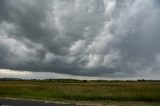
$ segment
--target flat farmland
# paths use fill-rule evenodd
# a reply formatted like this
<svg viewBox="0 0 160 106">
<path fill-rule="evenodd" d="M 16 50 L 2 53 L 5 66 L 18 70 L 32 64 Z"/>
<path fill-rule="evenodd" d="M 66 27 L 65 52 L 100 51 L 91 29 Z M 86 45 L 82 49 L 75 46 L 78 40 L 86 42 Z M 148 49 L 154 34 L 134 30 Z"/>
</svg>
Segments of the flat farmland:
<svg viewBox="0 0 160 106">
<path fill-rule="evenodd" d="M 125 81 L 108 81 L 104 82 L 88 81 L 84 81 L 76 82 L 78 81 L 73 82 L 67 81 L 66 82 L 60 81 L 0 81 L 0 97 L 3 98 L 15 98 L 30 99 L 39 100 L 60 101 L 79 101 L 100 102 L 106 102 L 110 101 L 119 102 L 129 102 L 127 101 L 136 102 L 160 102 L 160 82 L 146 82 L 148 81 L 143 82 L 139 82 L 135 81 L 131 82 Z"/>
</svg>

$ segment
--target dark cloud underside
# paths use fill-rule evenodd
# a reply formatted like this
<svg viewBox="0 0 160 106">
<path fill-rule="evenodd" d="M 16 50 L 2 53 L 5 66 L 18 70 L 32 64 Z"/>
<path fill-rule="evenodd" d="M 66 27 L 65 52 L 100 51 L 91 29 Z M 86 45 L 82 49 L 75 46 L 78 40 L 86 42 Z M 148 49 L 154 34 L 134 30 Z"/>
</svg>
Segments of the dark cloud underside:
<svg viewBox="0 0 160 106">
<path fill-rule="evenodd" d="M 52 72 L 65 73 L 74 75 L 95 76 L 115 76 L 144 75 L 149 75 L 155 73 L 160 74 L 159 68 L 160 60 L 160 29 L 160 7 L 159 0 L 0 0 L 0 69 L 27 70 L 37 72 Z"/>
</svg>

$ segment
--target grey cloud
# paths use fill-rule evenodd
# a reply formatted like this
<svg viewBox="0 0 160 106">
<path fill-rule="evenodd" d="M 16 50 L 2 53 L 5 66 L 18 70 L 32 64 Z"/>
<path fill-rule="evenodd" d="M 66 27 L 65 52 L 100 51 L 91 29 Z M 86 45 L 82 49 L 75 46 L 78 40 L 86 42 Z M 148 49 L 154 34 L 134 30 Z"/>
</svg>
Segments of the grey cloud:
<svg viewBox="0 0 160 106">
<path fill-rule="evenodd" d="M 1 0 L 0 3 L 0 68 L 19 70 L 25 70 L 38 72 L 42 71 L 47 72 L 54 72 L 88 76 L 118 76 L 142 75 L 147 71 L 149 75 L 155 72 L 159 73 L 160 66 L 158 67 L 159 62 L 160 62 L 158 58 L 160 53 L 159 40 L 159 20 L 160 16 L 159 7 L 156 0 L 152 1 L 148 0 L 92 0 L 40 0 Z"/>
</svg>

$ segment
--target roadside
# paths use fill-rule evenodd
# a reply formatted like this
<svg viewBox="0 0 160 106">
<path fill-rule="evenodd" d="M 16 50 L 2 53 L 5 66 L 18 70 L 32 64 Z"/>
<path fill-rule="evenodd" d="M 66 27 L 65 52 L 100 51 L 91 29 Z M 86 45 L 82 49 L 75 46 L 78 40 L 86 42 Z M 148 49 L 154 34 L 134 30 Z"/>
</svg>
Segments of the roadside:
<svg viewBox="0 0 160 106">
<path fill-rule="evenodd" d="M 25 99 L 11 98 L 0 98 L 0 104 L 1 104 L 0 106 L 160 106 L 160 102 L 138 102 L 130 101 L 126 102 L 125 100 L 125 102 L 111 101 L 52 101 L 36 100 Z"/>
<path fill-rule="evenodd" d="M 73 103 L 68 104 L 56 103 L 47 102 L 43 101 L 37 101 L 29 100 L 15 99 L 0 99 L 0 106 L 79 106 L 81 105 L 71 104 Z"/>
</svg>

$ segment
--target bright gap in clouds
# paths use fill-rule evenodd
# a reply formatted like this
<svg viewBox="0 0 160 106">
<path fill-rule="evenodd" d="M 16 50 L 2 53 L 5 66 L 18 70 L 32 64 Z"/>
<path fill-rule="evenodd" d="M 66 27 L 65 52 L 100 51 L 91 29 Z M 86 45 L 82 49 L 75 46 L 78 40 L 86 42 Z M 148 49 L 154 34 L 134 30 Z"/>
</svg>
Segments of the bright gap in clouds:
<svg viewBox="0 0 160 106">
<path fill-rule="evenodd" d="M 19 71 L 7 69 L 0 69 L 0 78 L 15 78 L 30 79 L 46 79 L 50 78 L 57 79 L 62 79 L 60 78 L 65 79 L 72 78 L 70 77 L 72 76 L 63 74 L 59 74 L 52 72 L 53 73 L 49 72 L 35 72 L 23 71 Z"/>
<path fill-rule="evenodd" d="M 137 77 L 130 75 L 124 77 L 123 74 L 121 77 L 119 76 L 120 74 L 114 75 L 116 76 L 105 77 L 93 77 L 87 76 L 89 77 L 85 76 L 79 76 L 64 74 L 60 74 L 52 72 L 37 72 L 23 71 L 19 71 L 7 69 L 0 69 L 0 78 L 14 78 L 29 79 L 71 79 L 86 80 L 131 80 L 144 79 L 148 80 L 146 79 L 151 80 L 149 79 L 158 80 L 158 76 L 157 78 L 156 75 L 153 75 L 149 77 L 150 76 L 143 76 L 143 77 L 141 76 Z M 118 78 L 117 76 L 118 75 Z"/>
</svg>

